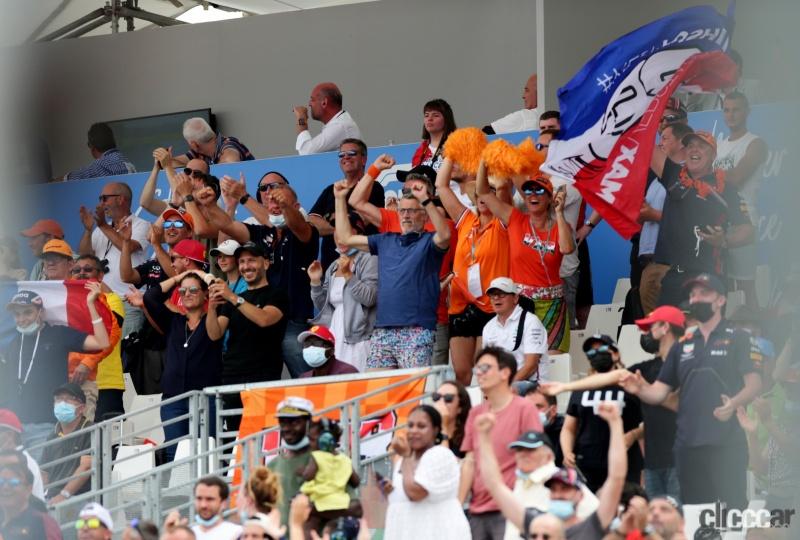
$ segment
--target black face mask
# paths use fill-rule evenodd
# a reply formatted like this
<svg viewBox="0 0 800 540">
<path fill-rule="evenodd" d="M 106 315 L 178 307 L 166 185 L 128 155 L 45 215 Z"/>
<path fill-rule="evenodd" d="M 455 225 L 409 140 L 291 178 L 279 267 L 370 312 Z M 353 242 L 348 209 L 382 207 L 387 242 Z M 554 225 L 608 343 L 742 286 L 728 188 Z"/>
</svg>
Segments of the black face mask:
<svg viewBox="0 0 800 540">
<path fill-rule="evenodd" d="M 714 311 L 710 302 L 696 302 L 689 305 L 689 316 L 695 319 L 701 323 L 704 323 L 710 320 L 714 315 Z"/>
<path fill-rule="evenodd" d="M 598 372 L 603 373 L 610 371 L 613 366 L 614 361 L 611 352 L 597 352 L 590 360 L 590 364 L 594 370 Z"/>
<path fill-rule="evenodd" d="M 651 331 L 640 336 L 640 345 L 642 349 L 646 352 L 650 354 L 654 354 L 658 352 L 660 344 L 658 340 L 654 338 Z"/>
</svg>

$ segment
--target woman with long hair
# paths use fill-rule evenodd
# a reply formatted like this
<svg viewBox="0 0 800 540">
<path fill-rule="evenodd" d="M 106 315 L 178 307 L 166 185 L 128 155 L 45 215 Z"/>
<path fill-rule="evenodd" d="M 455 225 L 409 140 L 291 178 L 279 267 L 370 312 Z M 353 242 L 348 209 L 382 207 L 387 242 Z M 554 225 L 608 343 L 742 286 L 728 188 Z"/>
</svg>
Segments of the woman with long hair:
<svg viewBox="0 0 800 540">
<path fill-rule="evenodd" d="M 452 108 L 444 99 L 434 99 L 426 103 L 423 108 L 423 119 L 422 140 L 412 159 L 412 166 L 426 165 L 438 170 L 442 162 L 444 145 L 449 134 L 456 130 L 456 125 Z"/>
<path fill-rule="evenodd" d="M 442 419 L 435 407 L 428 405 L 419 405 L 409 413 L 406 437 L 398 436 L 392 441 L 391 448 L 395 455 L 391 488 L 389 495 L 384 536 L 386 540 L 460 540 L 471 537 L 469 526 L 457 496 L 460 474 L 458 461 L 451 451 L 441 446 L 442 436 Z"/>
<path fill-rule="evenodd" d="M 465 455 L 460 449 L 464 438 L 466 422 L 471 408 L 471 401 L 464 384 L 456 380 L 447 380 L 441 384 L 437 390 L 431 396 L 434 403 L 434 407 L 440 414 L 442 418 L 442 430 L 443 440 L 441 445 L 450 449 L 457 458 L 462 459 Z"/>
</svg>

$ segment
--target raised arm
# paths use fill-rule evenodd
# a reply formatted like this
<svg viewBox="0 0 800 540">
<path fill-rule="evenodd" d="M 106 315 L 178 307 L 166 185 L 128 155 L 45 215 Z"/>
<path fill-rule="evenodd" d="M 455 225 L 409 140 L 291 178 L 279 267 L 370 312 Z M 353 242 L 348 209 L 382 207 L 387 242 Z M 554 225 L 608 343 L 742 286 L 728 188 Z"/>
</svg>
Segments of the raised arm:
<svg viewBox="0 0 800 540">
<path fill-rule="evenodd" d="M 476 181 L 476 191 L 488 207 L 494 216 L 498 218 L 504 225 L 508 225 L 511 215 L 513 207 L 512 205 L 499 199 L 495 194 L 491 192 L 488 180 L 486 166 L 483 160 L 481 160 L 477 174 Z"/>
<path fill-rule="evenodd" d="M 160 168 L 159 160 L 154 157 L 154 165 L 147 180 L 142 189 L 139 202 L 140 206 L 153 215 L 158 217 L 167 208 L 167 204 L 162 201 L 155 198 L 157 179 Z"/>
<path fill-rule="evenodd" d="M 617 383 L 627 392 L 636 396 L 643 401 L 651 405 L 660 405 L 667 399 L 672 389 L 668 384 L 658 380 L 651 384 L 647 383 L 638 369 L 635 373 L 627 372 L 622 375 Z"/>
<path fill-rule="evenodd" d="M 603 529 L 607 529 L 616 515 L 620 499 L 625 482 L 628 467 L 627 458 L 627 450 L 625 444 L 623 423 L 619 406 L 613 402 L 603 402 L 598 407 L 597 414 L 608 423 L 610 434 L 608 453 L 608 464 L 607 468 L 608 474 L 606 480 L 598 492 L 599 503 L 596 512 L 599 521 Z"/>
<path fill-rule="evenodd" d="M 452 173 L 453 163 L 451 159 L 446 157 L 443 161 L 436 178 L 436 191 L 445 209 L 452 220 L 457 221 L 459 220 L 466 208 L 460 201 L 453 191 L 450 186 L 450 181 Z"/>
<path fill-rule="evenodd" d="M 382 220 L 380 209 L 373 204 L 369 202 L 369 198 L 373 184 L 381 171 L 391 168 L 395 163 L 394 158 L 387 154 L 382 154 L 376 160 L 367 170 L 364 175 L 359 181 L 351 194 L 348 202 L 361 216 L 371 224 L 380 228 Z"/>
<path fill-rule="evenodd" d="M 88 310 L 92 321 L 93 335 L 86 336 L 83 346 L 84 350 L 102 350 L 108 347 L 110 343 L 110 339 L 106 328 L 101 317 L 98 313 L 95 304 L 99 296 L 102 292 L 101 283 L 89 281 L 85 284 L 85 288 L 90 291 L 86 298 Z"/>
<path fill-rule="evenodd" d="M 279 188 L 274 188 L 270 196 L 274 202 L 278 204 L 286 221 L 286 225 L 291 232 L 303 243 L 307 243 L 312 240 L 313 236 L 312 226 L 307 222 L 302 214 L 299 210 L 299 204 L 291 191 L 287 189 L 281 184 Z"/>
<path fill-rule="evenodd" d="M 659 178 L 663 177 L 664 168 L 667 158 L 667 154 L 661 149 L 656 145 L 653 150 L 653 153 L 651 159 L 651 164 L 650 168 L 655 174 Z"/>
<path fill-rule="evenodd" d="M 571 392 L 597 389 L 606 386 L 615 385 L 619 383 L 621 377 L 627 373 L 627 370 L 622 369 L 618 369 L 603 373 L 596 373 L 577 380 L 566 382 L 548 382 L 540 383 L 539 387 L 544 394 L 555 396 L 564 392 Z"/>
<path fill-rule="evenodd" d="M 216 341 L 223 337 L 228 327 L 229 321 L 228 317 L 218 314 L 218 308 L 227 302 L 220 294 L 212 292 L 212 288 L 216 286 L 217 281 L 210 286 L 209 290 L 208 311 L 206 319 L 206 330 L 211 340 Z"/>
<path fill-rule="evenodd" d="M 138 286 L 141 282 L 141 277 L 136 269 L 132 265 L 131 241 L 132 228 L 130 223 L 126 223 L 121 229 L 121 233 L 123 237 L 123 242 L 121 252 L 119 267 L 120 278 L 123 282 Z"/>
<path fill-rule="evenodd" d="M 559 247 L 562 254 L 567 255 L 575 251 L 575 242 L 573 237 L 572 228 L 565 219 L 564 214 L 564 209 L 566 197 L 566 190 L 563 186 L 556 191 L 554 198 L 554 205 L 557 223 L 558 223 L 559 243 Z"/>
<path fill-rule="evenodd" d="M 246 181 L 244 175 L 241 173 L 238 181 L 227 175 L 221 179 L 221 187 L 223 196 L 229 215 L 234 216 L 236 207 L 243 198 L 248 195 L 246 199 L 243 207 L 250 212 L 260 224 L 269 225 L 269 212 L 266 206 L 260 203 L 253 197 L 249 196 L 246 187 Z"/>
<path fill-rule="evenodd" d="M 192 217 L 194 225 L 193 234 L 201 238 L 215 238 L 218 233 L 218 229 L 207 218 L 203 210 L 216 205 L 216 195 L 211 187 L 205 187 L 195 192 L 190 178 L 183 173 L 179 173 L 177 176 L 174 192 L 186 210 Z"/>
<path fill-rule="evenodd" d="M 478 436 L 481 476 L 486 487 L 505 518 L 513 523 L 520 531 L 523 526 L 525 509 L 523 503 L 516 498 L 510 488 L 505 484 L 499 464 L 492 445 L 491 432 L 495 422 L 494 414 L 485 413 L 475 417 L 475 426 Z"/>
<path fill-rule="evenodd" d="M 213 205 L 207 208 L 208 213 L 209 223 L 220 231 L 241 244 L 250 240 L 250 236 L 249 231 L 244 223 L 234 220 L 231 216 L 216 205 Z"/>
<path fill-rule="evenodd" d="M 346 199 L 348 188 L 344 181 L 338 181 L 334 186 L 335 208 L 335 228 L 338 239 L 342 244 L 357 248 L 362 251 L 369 251 L 369 246 L 367 236 L 361 235 L 353 235 L 347 213 L 347 203 Z"/>
<path fill-rule="evenodd" d="M 448 250 L 450 243 L 451 231 L 446 219 L 438 210 L 429 197 L 426 186 L 420 182 L 415 182 L 411 189 L 413 195 L 422 205 L 435 229 L 435 233 L 433 239 L 434 244 L 442 250 Z"/>
</svg>

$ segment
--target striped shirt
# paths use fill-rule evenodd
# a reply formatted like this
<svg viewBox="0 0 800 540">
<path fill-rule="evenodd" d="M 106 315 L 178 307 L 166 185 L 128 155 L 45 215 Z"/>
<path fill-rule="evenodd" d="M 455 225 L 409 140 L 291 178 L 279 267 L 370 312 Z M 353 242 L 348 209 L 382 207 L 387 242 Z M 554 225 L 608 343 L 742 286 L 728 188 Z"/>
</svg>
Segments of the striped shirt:
<svg viewBox="0 0 800 540">
<path fill-rule="evenodd" d="M 134 166 L 117 148 L 113 148 L 103 153 L 100 157 L 87 166 L 67 174 L 64 179 L 68 181 L 95 178 L 107 176 L 122 175 L 137 172 Z"/>
<path fill-rule="evenodd" d="M 185 154 L 189 160 L 194 159 L 201 159 L 210 165 L 219 163 L 222 153 L 229 149 L 234 149 L 240 154 L 240 161 L 247 161 L 255 159 L 247 147 L 234 137 L 227 137 L 217 134 L 216 137 L 216 145 L 213 156 L 206 156 L 190 150 Z"/>
</svg>

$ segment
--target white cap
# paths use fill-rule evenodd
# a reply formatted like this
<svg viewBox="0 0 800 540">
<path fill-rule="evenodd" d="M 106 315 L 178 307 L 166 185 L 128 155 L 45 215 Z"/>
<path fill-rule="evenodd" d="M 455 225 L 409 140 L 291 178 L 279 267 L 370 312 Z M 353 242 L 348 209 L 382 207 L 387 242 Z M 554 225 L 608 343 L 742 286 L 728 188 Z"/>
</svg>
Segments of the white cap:
<svg viewBox="0 0 800 540">
<path fill-rule="evenodd" d="M 517 285 L 508 277 L 498 277 L 491 281 L 487 289 L 487 293 L 493 289 L 496 289 L 506 293 L 513 294 L 518 294 L 519 292 Z"/>
<path fill-rule="evenodd" d="M 301 397 L 290 396 L 278 403 L 276 417 L 293 418 L 305 416 L 312 416 L 314 407 L 313 403 L 309 400 Z"/>
<path fill-rule="evenodd" d="M 232 239 L 229 239 L 224 241 L 215 248 L 210 250 L 210 255 L 215 257 L 221 254 L 229 256 L 233 256 L 235 252 L 240 246 L 240 245 L 237 241 Z"/>
<path fill-rule="evenodd" d="M 79 514 L 80 519 L 97 518 L 109 530 L 113 530 L 113 521 L 110 512 L 104 507 L 98 503 L 94 502 L 90 502 L 82 508 Z"/>
</svg>

